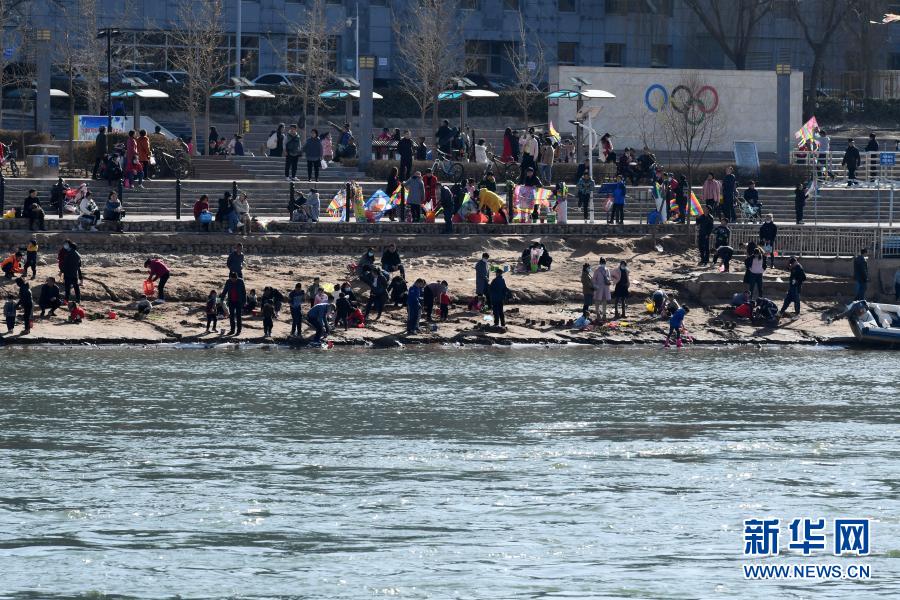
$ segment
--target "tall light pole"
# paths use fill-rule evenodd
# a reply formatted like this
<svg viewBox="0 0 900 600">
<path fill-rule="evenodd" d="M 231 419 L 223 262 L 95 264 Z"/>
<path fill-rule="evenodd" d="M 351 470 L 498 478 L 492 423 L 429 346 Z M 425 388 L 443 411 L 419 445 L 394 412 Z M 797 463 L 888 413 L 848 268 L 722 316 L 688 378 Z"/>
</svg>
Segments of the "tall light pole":
<svg viewBox="0 0 900 600">
<path fill-rule="evenodd" d="M 359 41 L 359 4 L 357 0 L 355 11 L 355 17 L 348 17 L 346 20 L 346 26 L 350 27 L 355 20 L 355 31 L 354 35 L 355 39 L 355 78 L 358 83 L 359 79 L 359 58 L 360 60 L 359 52 L 360 48 Z"/>
<path fill-rule="evenodd" d="M 105 37 L 107 42 L 107 114 L 108 118 L 107 129 L 107 152 L 110 149 L 112 128 L 112 106 L 111 85 L 112 81 L 111 70 L 111 40 L 114 35 L 119 35 L 119 30 L 108 27 L 97 32 L 97 39 Z"/>
</svg>

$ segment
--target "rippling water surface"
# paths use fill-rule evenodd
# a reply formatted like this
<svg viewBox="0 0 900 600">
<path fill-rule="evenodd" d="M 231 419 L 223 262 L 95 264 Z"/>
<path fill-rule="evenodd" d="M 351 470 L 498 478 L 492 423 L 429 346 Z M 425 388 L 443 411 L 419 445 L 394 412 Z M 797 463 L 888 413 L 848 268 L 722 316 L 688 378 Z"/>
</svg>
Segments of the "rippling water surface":
<svg viewBox="0 0 900 600">
<path fill-rule="evenodd" d="M 745 350 L 546 349 L 386 351 L 308 351 L 44 348 L 0 350 L 0 598 L 138 597 L 143 598 L 360 598 L 390 596 L 414 598 L 896 598 L 900 592 L 900 353 L 809 349 Z M 762 564 L 870 564 L 873 578 L 867 582 L 755 582 L 742 579 L 743 519 L 754 517 L 868 517 L 873 519 L 873 555 L 864 561 L 819 553 L 808 559 L 792 551 Z"/>
</svg>

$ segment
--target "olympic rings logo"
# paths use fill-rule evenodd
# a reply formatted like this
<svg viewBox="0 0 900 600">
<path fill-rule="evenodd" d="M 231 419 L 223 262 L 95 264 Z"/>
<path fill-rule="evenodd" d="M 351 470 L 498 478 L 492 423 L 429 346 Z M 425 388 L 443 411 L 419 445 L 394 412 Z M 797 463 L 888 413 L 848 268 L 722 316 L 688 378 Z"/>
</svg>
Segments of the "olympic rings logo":
<svg viewBox="0 0 900 600">
<path fill-rule="evenodd" d="M 719 96 L 717 90 L 713 86 L 705 85 L 699 88 L 696 93 L 684 85 L 679 85 L 672 90 L 671 95 L 662 84 L 651 84 L 645 92 L 644 100 L 648 110 L 653 113 L 657 113 L 670 105 L 676 111 L 698 124 L 708 115 L 716 111 L 719 103 Z M 699 117 L 693 118 L 689 115 L 695 110 L 700 112 Z"/>
</svg>

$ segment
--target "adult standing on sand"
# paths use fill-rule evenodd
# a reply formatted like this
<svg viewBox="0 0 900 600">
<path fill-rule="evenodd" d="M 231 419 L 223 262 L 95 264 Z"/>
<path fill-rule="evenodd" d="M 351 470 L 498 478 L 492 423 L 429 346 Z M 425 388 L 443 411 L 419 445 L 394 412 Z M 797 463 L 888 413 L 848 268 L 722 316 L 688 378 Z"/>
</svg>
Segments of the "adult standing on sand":
<svg viewBox="0 0 900 600">
<path fill-rule="evenodd" d="M 476 296 L 484 297 L 486 300 L 486 305 L 489 309 L 491 305 L 489 290 L 489 254 L 485 252 L 475 266 L 476 278 Z"/>
<path fill-rule="evenodd" d="M 158 281 L 158 296 L 157 303 L 161 303 L 165 302 L 165 286 L 170 276 L 170 269 L 161 259 L 153 258 L 145 261 L 144 265 L 148 270 L 148 282 Z"/>
<path fill-rule="evenodd" d="M 230 330 L 227 335 L 240 335 L 242 327 L 242 313 L 243 307 L 246 303 L 246 290 L 244 281 L 235 272 L 231 272 L 228 280 L 225 284 L 222 291 L 221 296 L 227 304 L 229 313 Z"/>
<path fill-rule="evenodd" d="M 82 260 L 81 255 L 78 253 L 76 243 L 66 240 L 60 253 L 62 256 L 60 263 L 60 271 L 62 272 L 65 292 L 65 299 L 68 304 L 70 298 L 70 294 L 74 289 L 74 301 L 79 304 L 81 303 L 80 285 L 83 285 Z"/>
<path fill-rule="evenodd" d="M 710 254 L 710 237 L 714 228 L 714 220 L 710 214 L 710 210 L 708 207 L 696 220 L 698 236 L 697 241 L 700 259 L 698 265 L 708 265 Z"/>
<path fill-rule="evenodd" d="M 23 314 L 23 322 L 25 328 L 22 335 L 26 335 L 30 333 L 33 321 L 33 312 L 34 304 L 32 292 L 28 283 L 23 278 L 19 277 L 14 281 L 19 288 L 19 300 L 17 306 L 22 308 Z"/>
<path fill-rule="evenodd" d="M 504 305 L 509 292 L 508 288 L 504 279 L 502 270 L 498 269 L 495 274 L 495 278 L 490 285 L 490 297 L 495 327 L 505 327 L 505 322 Z"/>
<path fill-rule="evenodd" d="M 589 263 L 584 263 L 581 272 L 581 280 L 583 296 L 583 307 L 582 312 L 588 311 L 593 302 L 594 287 Z"/>
<path fill-rule="evenodd" d="M 611 284 L 610 273 L 606 266 L 606 258 L 600 258 L 598 266 L 593 275 L 593 285 L 594 289 L 593 296 L 593 300 L 597 319 L 606 321 L 606 306 L 608 301 L 611 300 Z"/>
<path fill-rule="evenodd" d="M 426 283 L 424 279 L 418 278 L 412 287 L 408 290 L 407 299 L 408 318 L 407 321 L 407 334 L 414 334 L 418 332 L 419 323 L 422 307 L 422 296 Z"/>
<path fill-rule="evenodd" d="M 226 265 L 229 271 L 236 273 L 240 279 L 243 279 L 243 267 L 244 263 L 243 244 L 239 243 L 234 246 L 232 251 L 228 256 Z"/>
</svg>

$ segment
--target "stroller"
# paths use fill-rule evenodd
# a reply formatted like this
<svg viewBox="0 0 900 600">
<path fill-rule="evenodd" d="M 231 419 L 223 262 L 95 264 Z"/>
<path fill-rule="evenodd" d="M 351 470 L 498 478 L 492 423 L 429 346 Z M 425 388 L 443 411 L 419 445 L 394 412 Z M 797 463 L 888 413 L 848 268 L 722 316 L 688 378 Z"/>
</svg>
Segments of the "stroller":
<svg viewBox="0 0 900 600">
<path fill-rule="evenodd" d="M 757 201 L 754 203 L 745 199 L 743 195 L 739 195 L 737 199 L 739 205 L 738 210 L 738 214 L 739 218 L 742 223 L 762 223 L 763 208 L 762 204 Z"/>
<path fill-rule="evenodd" d="M 120 155 L 114 152 L 114 153 L 104 155 L 99 172 L 100 179 L 105 180 L 110 186 L 123 178 L 123 171 L 120 165 Z"/>
</svg>

